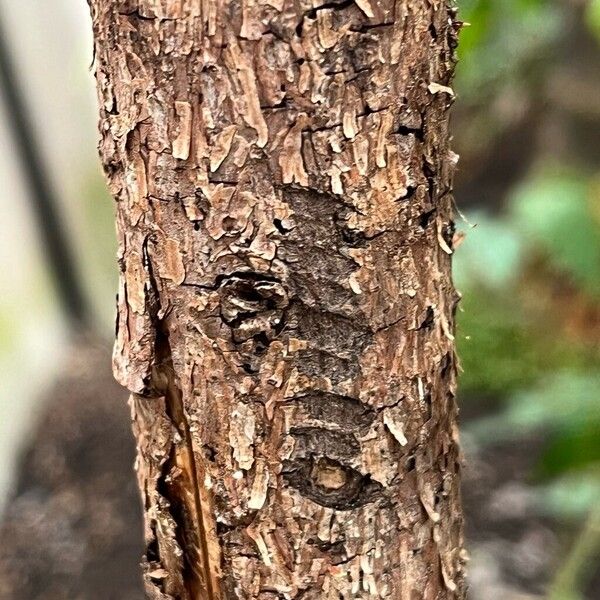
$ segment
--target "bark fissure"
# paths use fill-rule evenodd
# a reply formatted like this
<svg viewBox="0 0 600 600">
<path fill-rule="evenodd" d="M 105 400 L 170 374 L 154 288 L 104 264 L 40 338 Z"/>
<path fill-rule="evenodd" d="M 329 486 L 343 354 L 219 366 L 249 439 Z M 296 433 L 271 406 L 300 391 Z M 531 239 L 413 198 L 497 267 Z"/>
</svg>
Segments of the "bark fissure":
<svg viewBox="0 0 600 600">
<path fill-rule="evenodd" d="M 164 400 L 164 411 L 173 428 L 175 438 L 161 467 L 155 488 L 166 500 L 166 507 L 175 525 L 175 540 L 183 556 L 184 564 L 181 580 L 189 598 L 202 598 L 208 600 L 218 600 L 219 596 L 214 590 L 214 573 L 216 565 L 212 564 L 208 546 L 209 530 L 205 523 L 206 510 L 200 496 L 202 481 L 199 475 L 190 426 L 182 398 L 182 393 L 173 364 L 169 330 L 160 302 L 159 287 L 156 281 L 148 246 L 148 239 L 144 242 L 144 264 L 148 274 L 150 310 L 156 335 L 154 342 L 155 361 L 150 378 L 151 397 L 158 393 Z M 154 559 L 161 563 L 160 550 L 154 552 Z"/>
<path fill-rule="evenodd" d="M 188 525 L 186 517 L 173 518 L 181 530 L 180 545 L 185 552 L 186 568 L 183 577 L 190 598 L 206 598 L 206 600 L 213 600 L 218 597 L 214 593 L 211 572 L 214 568 L 210 561 L 207 542 L 208 534 L 204 521 L 204 511 L 199 492 L 201 484 L 198 474 L 194 457 L 194 449 L 189 424 L 186 417 L 181 397 L 181 392 L 176 383 L 172 368 L 168 368 L 169 373 L 166 394 L 166 413 L 182 438 L 184 447 L 181 458 L 177 456 L 177 451 L 172 447 L 171 454 L 172 464 L 166 464 L 167 473 L 171 473 L 176 469 L 183 470 L 179 478 L 186 477 L 189 481 L 179 484 L 183 491 L 166 496 L 171 508 L 181 508 L 181 499 L 191 492 L 193 500 L 187 508 L 193 515 L 193 523 Z M 198 547 L 198 556 L 191 550 Z M 171 475 L 163 475 L 163 479 Z"/>
</svg>

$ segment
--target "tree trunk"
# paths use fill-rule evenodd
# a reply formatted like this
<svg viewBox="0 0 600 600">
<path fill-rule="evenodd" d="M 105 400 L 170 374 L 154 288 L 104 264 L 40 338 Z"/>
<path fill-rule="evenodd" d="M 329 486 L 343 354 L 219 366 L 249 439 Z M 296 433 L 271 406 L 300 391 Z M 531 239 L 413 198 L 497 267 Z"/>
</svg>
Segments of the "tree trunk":
<svg viewBox="0 0 600 600">
<path fill-rule="evenodd" d="M 114 367 L 118 380 L 130 390 L 146 525 L 145 579 L 148 598 L 207 599 L 319 599 L 382 598 L 401 600 L 464 598 L 462 536 L 456 420 L 453 315 L 457 300 L 450 276 L 453 229 L 451 179 L 456 157 L 449 149 L 448 121 L 457 27 L 449 0 L 336 0 L 317 6 L 298 0 L 91 0 L 101 118 L 101 155 L 116 202 L 121 276 Z"/>
</svg>

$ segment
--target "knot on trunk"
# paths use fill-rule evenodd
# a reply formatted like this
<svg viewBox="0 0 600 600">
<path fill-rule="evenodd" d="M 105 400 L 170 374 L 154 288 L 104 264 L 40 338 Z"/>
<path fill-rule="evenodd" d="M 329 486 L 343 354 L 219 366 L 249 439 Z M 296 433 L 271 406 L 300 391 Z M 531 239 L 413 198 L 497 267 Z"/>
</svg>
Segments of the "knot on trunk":
<svg viewBox="0 0 600 600">
<path fill-rule="evenodd" d="M 284 310 L 289 304 L 288 294 L 280 282 L 271 280 L 256 273 L 248 273 L 230 277 L 221 283 L 219 290 L 221 301 L 221 315 L 224 321 L 231 327 L 234 343 L 241 343 L 257 336 L 271 341 L 283 325 Z"/>
</svg>

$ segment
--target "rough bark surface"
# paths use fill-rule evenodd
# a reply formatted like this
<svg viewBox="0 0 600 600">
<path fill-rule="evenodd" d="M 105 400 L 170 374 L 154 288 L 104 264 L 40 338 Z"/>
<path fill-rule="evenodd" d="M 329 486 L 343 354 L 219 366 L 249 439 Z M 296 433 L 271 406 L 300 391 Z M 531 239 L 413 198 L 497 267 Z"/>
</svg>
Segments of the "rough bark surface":
<svg viewBox="0 0 600 600">
<path fill-rule="evenodd" d="M 117 206 L 121 277 L 114 369 L 119 381 L 129 389 L 138 453 L 137 469 L 145 507 L 145 582 L 149 599 L 317 599 L 382 598 L 401 600 L 464 598 L 464 583 L 456 423 L 453 315 L 457 299 L 450 277 L 453 229 L 451 182 L 456 157 L 449 148 L 448 122 L 457 22 L 447 0 L 336 0 L 322 4 L 302 0 L 91 0 L 101 118 L 101 155 Z"/>
</svg>

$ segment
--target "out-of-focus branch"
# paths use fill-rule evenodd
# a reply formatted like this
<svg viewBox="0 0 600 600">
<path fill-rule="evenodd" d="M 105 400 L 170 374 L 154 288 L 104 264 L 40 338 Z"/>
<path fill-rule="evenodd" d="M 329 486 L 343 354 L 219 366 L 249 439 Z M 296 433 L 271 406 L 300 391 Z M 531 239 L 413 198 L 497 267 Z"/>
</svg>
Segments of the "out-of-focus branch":
<svg viewBox="0 0 600 600">
<path fill-rule="evenodd" d="M 13 132 L 15 150 L 18 156 L 34 213 L 40 233 L 44 250 L 62 307 L 69 323 L 76 329 L 81 329 L 90 324 L 91 311 L 77 275 L 76 262 L 68 242 L 67 235 L 58 212 L 58 201 L 40 151 L 28 110 L 10 53 L 9 45 L 0 14 L 0 87 L 8 121 Z"/>
</svg>

